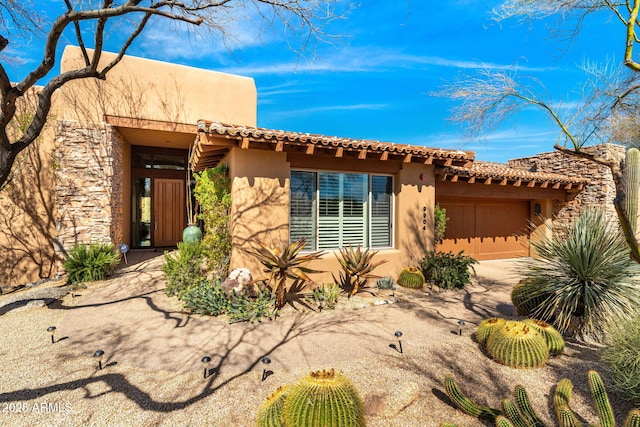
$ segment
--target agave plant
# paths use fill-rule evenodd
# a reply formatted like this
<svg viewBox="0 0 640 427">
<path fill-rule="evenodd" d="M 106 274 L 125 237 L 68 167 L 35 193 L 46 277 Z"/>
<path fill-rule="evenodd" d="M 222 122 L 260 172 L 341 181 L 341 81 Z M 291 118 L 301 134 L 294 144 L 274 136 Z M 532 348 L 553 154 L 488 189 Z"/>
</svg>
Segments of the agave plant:
<svg viewBox="0 0 640 427">
<path fill-rule="evenodd" d="M 531 316 L 551 323 L 563 334 L 585 339 L 600 339 L 607 319 L 617 316 L 629 317 L 640 305 L 640 265 L 631 259 L 628 247 L 619 228 L 607 219 L 603 211 L 595 208 L 586 210 L 565 232 L 531 244 L 538 257 L 525 261 L 523 273 L 526 277 L 533 297 L 540 296 L 536 307 L 532 309 Z"/>
<path fill-rule="evenodd" d="M 376 267 L 388 261 L 384 259 L 374 263 L 371 261 L 378 251 L 370 251 L 369 248 L 362 250 L 359 244 L 355 250 L 350 244 L 349 247 L 343 247 L 339 249 L 339 254 L 335 255 L 344 272 L 344 276 L 341 272 L 341 282 L 343 286 L 350 290 L 350 295 L 355 295 L 358 291 L 360 286 L 364 286 L 368 278 L 374 278 L 379 277 L 371 274 Z"/>
<path fill-rule="evenodd" d="M 306 275 L 309 273 L 316 273 L 320 271 L 301 266 L 310 261 L 318 259 L 324 254 L 324 251 L 318 251 L 302 255 L 299 254 L 306 244 L 305 238 L 301 238 L 290 244 L 283 244 L 281 248 L 275 247 L 269 247 L 262 243 L 258 243 L 259 247 L 253 249 L 249 254 L 254 256 L 266 267 L 265 272 L 270 274 L 269 279 L 269 285 L 274 290 L 276 297 L 276 308 L 282 308 L 285 303 L 286 279 L 290 278 L 296 281 L 308 281 L 312 280 Z"/>
</svg>

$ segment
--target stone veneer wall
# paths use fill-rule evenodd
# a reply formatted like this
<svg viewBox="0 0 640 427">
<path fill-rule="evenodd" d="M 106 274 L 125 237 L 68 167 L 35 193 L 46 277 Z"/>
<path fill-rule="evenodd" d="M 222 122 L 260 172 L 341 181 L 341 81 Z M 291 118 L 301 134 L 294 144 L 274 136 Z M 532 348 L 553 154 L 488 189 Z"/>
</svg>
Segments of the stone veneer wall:
<svg viewBox="0 0 640 427">
<path fill-rule="evenodd" d="M 56 228 L 59 241 L 66 250 L 77 243 L 122 243 L 122 185 L 123 139 L 110 125 L 84 123 L 72 121 L 59 121 L 57 125 L 55 161 L 55 203 L 57 208 Z"/>
<path fill-rule="evenodd" d="M 612 203 L 615 196 L 615 186 L 609 168 L 588 160 L 568 155 L 558 151 L 554 151 L 524 158 L 513 159 L 508 162 L 510 167 L 535 171 L 561 174 L 573 177 L 589 178 L 591 182 L 580 192 L 569 196 L 566 201 L 554 201 L 554 214 L 555 224 L 559 226 L 567 225 L 577 218 L 584 207 L 592 206 L 603 206 L 610 217 L 616 218 L 615 210 Z M 625 150 L 624 146 L 612 144 L 603 144 L 585 148 L 584 152 L 595 153 L 601 157 L 621 160 L 624 156 Z"/>
</svg>

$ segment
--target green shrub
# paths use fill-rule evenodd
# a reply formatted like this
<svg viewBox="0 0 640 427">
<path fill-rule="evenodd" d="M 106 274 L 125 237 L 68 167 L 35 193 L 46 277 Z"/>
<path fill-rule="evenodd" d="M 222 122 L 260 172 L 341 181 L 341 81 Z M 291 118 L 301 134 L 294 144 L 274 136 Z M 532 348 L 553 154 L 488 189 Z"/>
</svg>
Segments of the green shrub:
<svg viewBox="0 0 640 427">
<path fill-rule="evenodd" d="M 533 297 L 544 296 L 529 316 L 551 323 L 560 333 L 581 339 L 598 340 L 602 338 L 604 326 L 608 319 L 619 316 L 628 318 L 640 305 L 640 287 L 637 279 L 640 274 L 640 265 L 631 259 L 626 241 L 617 224 L 609 221 L 601 209 L 588 209 L 567 229 L 544 240 L 531 242 L 533 252 L 537 254 L 538 258 L 529 258 L 523 262 L 523 274 Z"/>
<path fill-rule="evenodd" d="M 233 294 L 229 297 L 227 311 L 227 316 L 230 323 L 234 323 L 248 321 L 252 323 L 256 321 L 260 321 L 264 318 L 271 320 L 276 316 L 278 310 L 274 310 L 275 298 L 267 287 L 263 285 L 257 287 L 257 296 L 253 298 L 247 295 Z"/>
<path fill-rule="evenodd" d="M 194 175 L 196 182 L 194 194 L 200 210 L 198 218 L 204 222 L 204 235 L 201 243 L 204 255 L 207 261 L 208 269 L 218 277 L 226 277 L 228 272 L 228 266 L 231 249 L 231 236 L 229 228 L 229 221 L 231 204 L 230 185 L 228 174 L 228 168 L 226 164 L 221 164 L 216 167 Z"/>
<path fill-rule="evenodd" d="M 471 270 L 475 275 L 475 270 L 472 265 L 478 262 L 471 257 L 464 255 L 462 251 L 457 254 L 440 252 L 429 252 L 420 262 L 420 267 L 427 281 L 429 281 L 442 289 L 447 289 L 462 288 L 471 283 Z"/>
<path fill-rule="evenodd" d="M 610 366 L 613 378 L 614 387 L 637 405 L 640 405 L 640 316 L 636 316 L 635 319 L 627 319 L 615 321 L 607 325 L 607 337 L 605 341 L 607 346 L 603 348 L 603 358 Z"/>
<path fill-rule="evenodd" d="M 195 314 L 202 314 L 216 316 L 223 314 L 227 311 L 228 305 L 228 300 L 227 295 L 223 289 L 220 282 L 215 282 L 202 278 L 193 285 L 185 289 L 179 293 L 178 297 L 184 304 L 184 308 Z"/>
<path fill-rule="evenodd" d="M 434 210 L 434 240 L 436 245 L 440 243 L 444 237 L 446 231 L 446 227 L 448 219 L 449 219 L 446 215 L 446 209 L 441 207 L 436 203 Z"/>
<path fill-rule="evenodd" d="M 315 303 L 319 307 L 322 301 L 322 307 L 328 309 L 334 309 L 338 301 L 341 287 L 334 283 L 325 284 L 318 287 L 314 288 L 311 296 L 307 297 L 307 301 Z"/>
<path fill-rule="evenodd" d="M 392 290 L 396 289 L 395 284 L 396 284 L 395 280 L 391 277 L 390 276 L 386 276 L 381 278 L 380 278 L 376 281 L 376 285 L 378 289 L 388 290 Z"/>
<path fill-rule="evenodd" d="M 162 268 L 167 277 L 167 285 L 164 291 L 167 296 L 174 296 L 185 290 L 198 282 L 202 275 L 201 264 L 203 260 L 203 251 L 201 243 L 190 243 L 180 242 L 178 245 L 178 251 L 173 253 L 165 252 L 165 264 Z"/>
<path fill-rule="evenodd" d="M 111 274 L 120 261 L 120 256 L 111 244 L 76 244 L 69 250 L 63 264 L 65 270 L 67 274 L 67 283 L 77 283 L 91 281 L 103 280 Z"/>
</svg>

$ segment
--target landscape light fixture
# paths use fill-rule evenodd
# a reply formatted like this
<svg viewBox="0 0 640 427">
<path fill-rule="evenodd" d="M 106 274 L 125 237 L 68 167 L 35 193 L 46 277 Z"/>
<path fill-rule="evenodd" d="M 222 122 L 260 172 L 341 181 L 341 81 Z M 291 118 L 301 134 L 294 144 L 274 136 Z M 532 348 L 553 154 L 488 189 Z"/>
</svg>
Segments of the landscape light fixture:
<svg viewBox="0 0 640 427">
<path fill-rule="evenodd" d="M 325 300 L 323 296 L 322 295 L 318 297 L 318 305 L 319 311 L 322 311 L 324 307 L 324 300 Z"/>
<path fill-rule="evenodd" d="M 403 351 L 402 344 L 400 339 L 402 336 L 403 335 L 401 331 L 397 330 L 394 334 L 397 339 L 398 337 L 398 344 L 399 342 L 398 350 L 402 355 Z"/>
<path fill-rule="evenodd" d="M 202 356 L 201 363 L 203 364 L 204 368 L 204 374 L 203 378 L 207 379 L 207 375 L 209 370 L 209 365 L 211 361 L 211 358 L 208 356 L 204 356 L 203 358 Z"/>
<path fill-rule="evenodd" d="M 98 360 L 98 364 L 99 370 L 102 370 L 102 360 L 104 355 L 104 351 L 99 349 L 94 352 L 93 357 L 97 359 Z"/>
<path fill-rule="evenodd" d="M 267 370 L 268 365 L 271 363 L 271 359 L 267 356 L 264 356 L 261 360 L 261 361 L 264 365 L 262 377 L 262 381 L 263 381 L 271 374 Z"/>
<path fill-rule="evenodd" d="M 458 321 L 459 329 L 459 334 L 457 335 L 461 336 L 462 334 L 462 330 L 465 324 L 465 322 L 464 320 L 460 320 Z"/>
<path fill-rule="evenodd" d="M 47 332 L 49 332 L 51 336 L 51 343 L 53 344 L 55 343 L 54 336 L 56 331 L 56 327 L 54 326 L 50 326 L 47 328 Z"/>
</svg>

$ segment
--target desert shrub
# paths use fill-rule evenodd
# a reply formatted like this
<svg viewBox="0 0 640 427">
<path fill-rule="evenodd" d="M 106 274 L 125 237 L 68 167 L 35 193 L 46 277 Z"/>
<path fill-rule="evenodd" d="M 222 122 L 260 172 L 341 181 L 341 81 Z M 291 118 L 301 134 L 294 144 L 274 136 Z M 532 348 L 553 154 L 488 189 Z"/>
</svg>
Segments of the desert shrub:
<svg viewBox="0 0 640 427">
<path fill-rule="evenodd" d="M 162 268 L 167 277 L 167 285 L 164 291 L 167 296 L 174 296 L 185 290 L 198 282 L 202 275 L 201 265 L 203 260 L 203 249 L 201 243 L 190 243 L 180 242 L 178 245 L 178 251 L 171 253 L 165 253 L 165 263 Z"/>
<path fill-rule="evenodd" d="M 220 282 L 216 282 L 201 278 L 193 285 L 183 290 L 179 293 L 178 297 L 184 304 L 184 308 L 195 314 L 202 314 L 216 316 L 223 314 L 227 311 L 228 303 L 227 295 L 223 289 Z"/>
<path fill-rule="evenodd" d="M 446 209 L 440 207 L 437 203 L 434 208 L 434 240 L 436 245 L 441 242 L 445 235 L 447 222 L 449 218 L 446 215 Z"/>
<path fill-rule="evenodd" d="M 380 278 L 376 281 L 376 285 L 378 289 L 389 290 L 394 290 L 396 282 L 393 278 L 389 276 L 385 276 L 385 277 Z"/>
<path fill-rule="evenodd" d="M 111 244 L 75 244 L 68 252 L 63 263 L 64 268 L 67 274 L 67 283 L 77 283 L 91 281 L 103 280 L 111 274 L 120 261 L 120 256 Z"/>
<path fill-rule="evenodd" d="M 429 252 L 420 262 L 420 268 L 424 275 L 426 280 L 429 281 L 442 289 L 447 289 L 462 288 L 471 283 L 471 272 L 476 273 L 472 265 L 478 262 L 471 257 L 464 255 L 462 251 L 457 254 L 450 253 L 445 253 L 441 252 Z"/>
<path fill-rule="evenodd" d="M 640 405 L 640 316 L 637 316 L 633 319 L 626 319 L 610 322 L 607 326 L 607 337 L 605 341 L 607 346 L 603 348 L 603 358 L 610 366 L 613 379 L 614 387 L 620 392 L 625 395 L 637 405 Z"/>
<path fill-rule="evenodd" d="M 539 256 L 522 261 L 523 272 L 532 297 L 545 296 L 538 306 L 531 312 L 529 316 L 551 323 L 563 334 L 586 340 L 600 340 L 607 320 L 619 316 L 627 319 L 640 305 L 640 287 L 638 283 L 640 265 L 631 259 L 627 244 L 618 226 L 607 219 L 603 211 L 599 209 L 588 209 L 562 233 L 556 233 L 544 240 L 531 242 L 532 249 Z"/>
<path fill-rule="evenodd" d="M 277 315 L 277 310 L 274 310 L 275 298 L 266 286 L 262 285 L 256 287 L 256 294 L 255 298 L 244 294 L 238 294 L 234 293 L 230 295 L 228 300 L 227 315 L 230 323 L 234 323 L 248 321 L 252 323 L 256 321 L 260 321 L 264 318 L 271 320 Z"/>
<path fill-rule="evenodd" d="M 338 301 L 341 288 L 340 286 L 334 283 L 325 284 L 318 287 L 314 288 L 312 293 L 307 299 L 307 301 L 315 303 L 318 307 L 322 302 L 322 308 L 330 309 L 334 309 Z"/>
<path fill-rule="evenodd" d="M 229 220 L 231 204 L 230 185 L 228 174 L 228 168 L 226 164 L 221 164 L 216 167 L 194 175 L 196 182 L 194 193 L 200 212 L 198 218 L 204 222 L 204 235 L 201 243 L 203 252 L 207 262 L 207 267 L 218 277 L 226 277 L 228 270 L 228 266 L 231 247 L 231 236 L 229 228 Z"/>
</svg>

